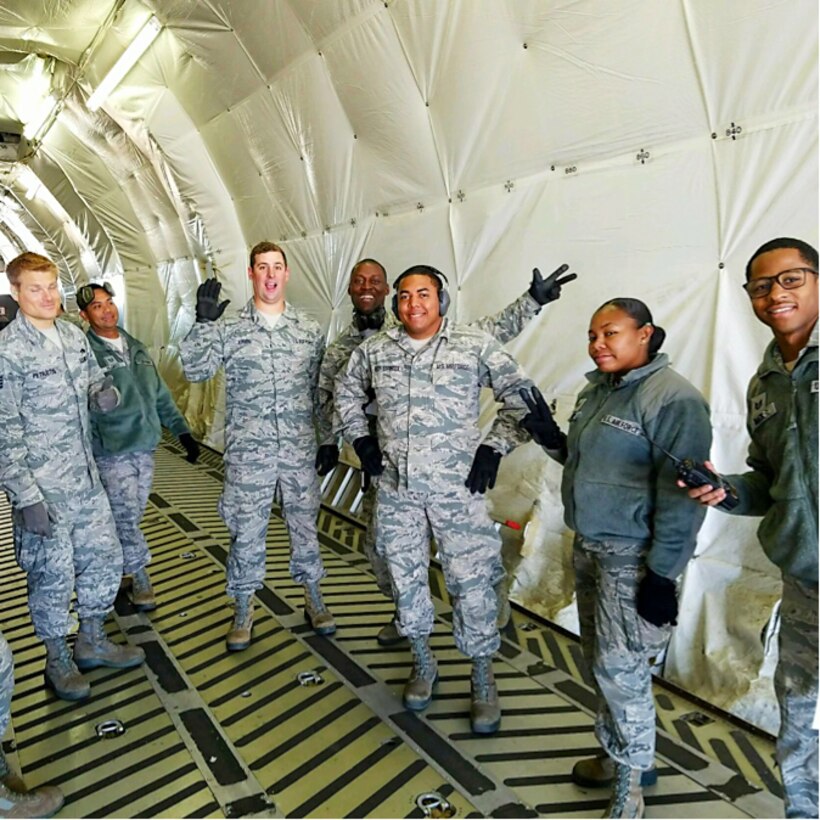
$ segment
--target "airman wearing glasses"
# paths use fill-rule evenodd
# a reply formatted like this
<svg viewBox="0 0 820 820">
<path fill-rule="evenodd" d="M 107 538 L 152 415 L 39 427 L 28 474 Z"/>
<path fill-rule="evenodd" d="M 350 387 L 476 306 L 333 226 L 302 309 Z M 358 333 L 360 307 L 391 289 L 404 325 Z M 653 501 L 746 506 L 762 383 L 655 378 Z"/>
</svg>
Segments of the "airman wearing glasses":
<svg viewBox="0 0 820 820">
<path fill-rule="evenodd" d="M 747 425 L 751 440 L 747 461 L 750 471 L 725 477 L 737 490 L 739 501 L 734 514 L 764 516 L 757 533 L 765 552 L 782 573 L 783 589 L 780 613 L 779 658 L 774 684 L 782 717 L 777 743 L 777 757 L 784 788 L 786 817 L 818 817 L 818 732 L 812 728 L 818 693 L 818 259 L 817 250 L 801 240 L 784 238 L 768 241 L 755 252 L 747 266 L 745 287 L 757 318 L 771 328 L 774 336 L 749 387 Z M 725 498 L 725 491 L 707 486 L 688 491 L 690 496 L 711 507 Z"/>
</svg>

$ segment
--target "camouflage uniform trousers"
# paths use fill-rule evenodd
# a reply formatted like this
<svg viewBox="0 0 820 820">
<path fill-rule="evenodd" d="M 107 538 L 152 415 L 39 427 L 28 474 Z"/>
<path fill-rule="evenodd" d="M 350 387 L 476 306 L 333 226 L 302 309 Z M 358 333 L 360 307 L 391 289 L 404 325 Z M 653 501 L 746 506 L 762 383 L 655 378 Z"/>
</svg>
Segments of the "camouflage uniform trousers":
<svg viewBox="0 0 820 820">
<path fill-rule="evenodd" d="M 96 457 L 97 467 L 111 507 L 123 553 L 123 574 L 130 575 L 146 567 L 151 561 L 150 550 L 139 525 L 146 507 L 152 484 L 154 468 L 154 451 L 141 451 Z"/>
<path fill-rule="evenodd" d="M 598 698 L 595 734 L 603 749 L 610 758 L 633 769 L 648 770 L 654 766 L 655 746 L 655 712 L 649 661 L 662 650 L 669 638 L 670 627 L 657 628 L 639 616 L 636 607 L 638 584 L 644 573 L 646 548 L 639 545 L 624 545 L 589 541 L 576 534 L 573 556 L 582 650 L 595 682 Z"/>
<path fill-rule="evenodd" d="M 781 724 L 776 747 L 776 755 L 783 783 L 787 818 L 818 818 L 818 731 L 812 728 L 818 696 L 818 586 L 784 575 L 782 600 L 780 612 L 779 659 L 775 675 L 775 689 L 780 709 Z"/>
<path fill-rule="evenodd" d="M 12 652 L 4 636 L 0 632 L 0 741 L 4 737 L 10 721 L 11 711 L 11 704 L 14 682 L 14 672 Z M 2 750 L 2 745 L 0 745 L 0 778 L 5 777 L 9 772 L 9 768 Z"/>
<path fill-rule="evenodd" d="M 472 658 L 492 655 L 500 646 L 497 624 L 497 603 L 493 588 L 494 572 L 500 559 L 500 540 L 487 513 L 484 497 L 474 497 L 457 481 L 444 492 L 419 493 L 392 489 L 382 482 L 378 493 L 377 542 L 382 545 L 393 582 L 397 607 L 400 633 L 412 639 L 430 635 L 433 629 L 434 611 L 428 580 L 431 534 L 435 538 L 447 588 L 453 605 L 453 628 L 456 645 L 463 654 Z"/>
<path fill-rule="evenodd" d="M 365 524 L 365 532 L 363 542 L 363 551 L 370 564 L 375 576 L 378 588 L 388 599 L 393 600 L 392 584 L 389 567 L 384 550 L 378 543 L 376 537 L 376 513 L 378 486 L 378 477 L 371 477 L 369 489 L 364 493 L 361 508 L 361 516 Z M 507 574 L 500 552 L 493 573 L 493 586 L 506 579 Z"/>
<path fill-rule="evenodd" d="M 105 619 L 112 607 L 122 576 L 122 549 L 117 537 L 115 524 L 104 488 L 99 483 L 70 495 L 60 504 L 47 502 L 52 528 L 52 537 L 45 538 L 24 530 L 19 519 L 19 512 L 15 510 L 14 537 L 17 562 L 27 575 L 29 606 L 35 633 L 41 639 L 65 637 L 71 631 L 70 612 L 72 592 L 76 591 L 79 619 Z"/>
<path fill-rule="evenodd" d="M 259 447 L 256 460 L 236 460 L 226 464 L 225 482 L 218 509 L 231 535 L 231 543 L 227 563 L 227 592 L 230 597 L 250 595 L 263 586 L 265 574 L 266 536 L 274 498 L 281 505 L 290 539 L 290 573 L 295 582 L 302 584 L 318 582 L 325 575 L 317 535 L 317 520 L 320 504 L 320 483 L 312 460 L 288 463 Z"/>
</svg>

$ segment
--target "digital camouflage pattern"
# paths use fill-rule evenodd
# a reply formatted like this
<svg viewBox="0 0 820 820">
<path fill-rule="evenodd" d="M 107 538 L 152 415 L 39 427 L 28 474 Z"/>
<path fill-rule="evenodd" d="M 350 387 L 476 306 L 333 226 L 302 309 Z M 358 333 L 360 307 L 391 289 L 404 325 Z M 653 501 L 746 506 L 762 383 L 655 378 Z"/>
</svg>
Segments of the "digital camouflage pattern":
<svg viewBox="0 0 820 820">
<path fill-rule="evenodd" d="M 12 652 L 4 636 L 0 632 L 0 738 L 4 737 L 10 721 L 11 711 L 11 705 L 14 683 L 14 669 Z M 1 744 L 0 747 L 0 780 L 10 772 Z"/>
<path fill-rule="evenodd" d="M 116 525 L 116 529 L 123 553 L 123 574 L 130 575 L 147 566 L 151 559 L 150 550 L 140 527 L 140 523 L 146 507 L 152 484 L 154 469 L 154 451 L 138 451 L 107 456 L 97 455 L 96 460 L 101 480 L 107 494 Z"/>
<path fill-rule="evenodd" d="M 484 498 L 472 497 L 464 485 L 481 438 L 478 425 L 480 388 L 488 386 L 503 405 L 484 443 L 505 454 L 527 438 L 517 425 L 526 409 L 517 391 L 532 384 L 523 374 L 514 359 L 487 333 L 469 327 L 453 326 L 445 319 L 440 331 L 418 353 L 410 346 L 404 327 L 398 326 L 371 337 L 353 352 L 345 374 L 336 381 L 336 402 L 340 427 L 349 443 L 370 432 L 363 406 L 369 387 L 376 391 L 378 436 L 385 458 L 385 470 L 378 483 L 376 541 L 387 560 L 395 591 L 401 633 L 414 638 L 431 632 L 433 612 L 427 578 L 430 538 L 434 536 L 454 610 L 454 632 L 458 648 L 471 658 L 490 654 L 498 647 L 495 594 L 492 588 L 500 561 L 500 541 L 487 514 Z"/>
<path fill-rule="evenodd" d="M 648 770 L 654 766 L 655 746 L 655 712 L 650 668 L 651 660 L 661 652 L 670 636 L 671 627 L 655 627 L 638 615 L 636 605 L 638 586 L 646 568 L 647 547 L 641 544 L 605 543 L 588 540 L 576 535 L 573 556 L 582 651 L 595 683 L 598 699 L 595 732 L 599 743 L 610 758 L 633 769 Z"/>
<path fill-rule="evenodd" d="M 323 444 L 336 443 L 336 436 L 326 431 L 333 429 L 335 381 L 347 366 L 352 352 L 368 337 L 374 335 L 373 330 L 361 331 L 354 321 L 327 348 L 321 364 L 318 387 L 320 411 L 324 420 L 323 428 L 326 437 L 321 440 Z M 495 315 L 479 319 L 468 325 L 492 335 L 503 344 L 519 335 L 524 328 L 540 312 L 541 307 L 526 291 L 522 296 Z M 390 576 L 383 553 L 377 545 L 375 520 L 378 477 L 374 477 L 362 498 L 361 514 L 365 524 L 363 550 L 373 569 L 379 589 L 387 597 L 392 598 Z M 399 326 L 398 320 L 392 312 L 386 311 L 383 331 Z M 375 403 L 368 405 L 368 418 L 371 423 L 371 434 L 377 435 L 375 420 Z M 504 579 L 506 573 L 500 561 L 495 574 L 496 580 Z"/>
<path fill-rule="evenodd" d="M 68 322 L 55 322 L 64 349 L 57 348 L 20 313 L 0 335 L 0 424 L 5 444 L 0 453 L 0 482 L 13 505 L 14 537 L 18 562 L 28 576 L 29 604 L 36 634 L 41 638 L 64 637 L 70 630 L 69 610 L 72 590 L 76 590 L 79 618 L 104 618 L 111 609 L 121 576 L 122 554 L 110 509 L 92 454 L 88 404 L 93 407 L 105 376 L 91 352 L 85 335 Z M 22 530 L 20 509 L 44 501 L 54 530 L 50 539 Z"/>
<path fill-rule="evenodd" d="M 318 373 L 325 345 L 319 324 L 289 304 L 273 329 L 265 323 L 250 300 L 237 315 L 212 322 L 197 322 L 181 344 L 180 351 L 186 378 L 194 382 L 205 381 L 224 366 L 226 387 L 225 484 L 218 508 L 232 536 L 227 572 L 229 596 L 247 595 L 262 586 L 265 572 L 265 539 L 273 497 L 280 499 L 291 542 L 291 574 L 298 583 L 313 583 L 324 575 L 315 525 L 320 503 L 320 487 L 314 464 L 318 437 L 313 419 L 320 421 L 317 393 Z"/>
</svg>

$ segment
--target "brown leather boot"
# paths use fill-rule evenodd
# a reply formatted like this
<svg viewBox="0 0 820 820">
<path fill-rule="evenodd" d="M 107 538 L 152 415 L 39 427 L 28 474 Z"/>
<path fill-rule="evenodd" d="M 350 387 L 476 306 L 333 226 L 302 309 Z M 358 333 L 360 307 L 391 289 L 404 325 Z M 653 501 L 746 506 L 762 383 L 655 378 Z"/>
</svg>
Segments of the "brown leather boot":
<svg viewBox="0 0 820 820">
<path fill-rule="evenodd" d="M 253 599 L 251 595 L 236 596 L 234 616 L 231 626 L 226 638 L 226 646 L 229 651 L 241 651 L 249 647 L 252 639 L 253 615 Z"/>
<path fill-rule="evenodd" d="M 64 798 L 60 790 L 52 786 L 45 786 L 26 792 L 19 792 L 12 789 L 4 782 L 0 782 L 0 818 L 48 818 L 55 814 L 63 806 Z"/>
</svg>

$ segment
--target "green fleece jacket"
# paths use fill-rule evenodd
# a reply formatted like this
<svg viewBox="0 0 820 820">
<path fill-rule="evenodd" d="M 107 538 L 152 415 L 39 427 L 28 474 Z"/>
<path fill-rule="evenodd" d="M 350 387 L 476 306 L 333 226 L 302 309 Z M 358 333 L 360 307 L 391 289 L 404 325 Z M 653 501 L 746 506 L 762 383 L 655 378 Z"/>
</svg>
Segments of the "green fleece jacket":
<svg viewBox="0 0 820 820">
<path fill-rule="evenodd" d="M 747 394 L 747 426 L 751 439 L 747 462 L 752 471 L 726 477 L 737 489 L 739 501 L 732 514 L 764 516 L 757 534 L 767 556 L 786 575 L 807 582 L 818 583 L 818 330 L 815 326 L 808 344 L 802 351 L 791 373 L 786 370 L 781 352 L 774 340 L 768 346 L 760 367 L 751 380 Z"/>
<path fill-rule="evenodd" d="M 705 511 L 691 502 L 685 491 L 676 486 L 676 469 L 661 447 L 679 458 L 691 458 L 701 462 L 708 458 L 712 438 L 708 404 L 690 383 L 670 368 L 667 354 L 659 353 L 646 365 L 631 371 L 619 380 L 596 370 L 586 374 L 590 383 L 579 394 L 570 422 L 562 487 L 566 525 L 588 540 L 626 544 L 640 544 L 648 548 L 647 564 L 656 574 L 672 579 L 678 576 L 693 554 Z"/>
<path fill-rule="evenodd" d="M 105 456 L 131 452 L 152 451 L 160 440 L 163 426 L 176 436 L 190 432 L 169 391 L 144 345 L 122 329 L 118 329 L 128 352 L 124 356 L 90 329 L 86 334 L 99 365 L 113 378 L 115 386 L 121 394 L 120 405 L 109 413 L 91 412 L 92 448 L 95 456 Z"/>
</svg>

